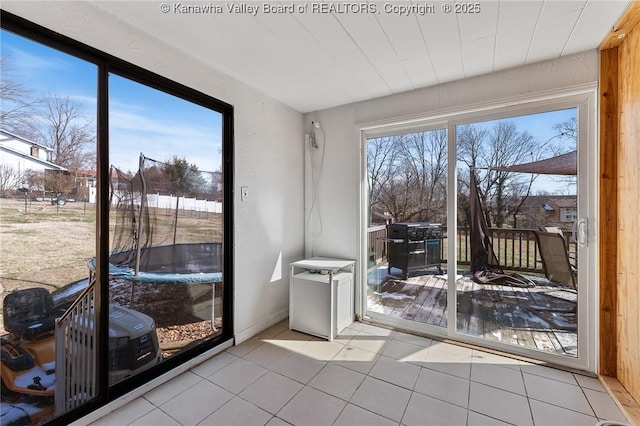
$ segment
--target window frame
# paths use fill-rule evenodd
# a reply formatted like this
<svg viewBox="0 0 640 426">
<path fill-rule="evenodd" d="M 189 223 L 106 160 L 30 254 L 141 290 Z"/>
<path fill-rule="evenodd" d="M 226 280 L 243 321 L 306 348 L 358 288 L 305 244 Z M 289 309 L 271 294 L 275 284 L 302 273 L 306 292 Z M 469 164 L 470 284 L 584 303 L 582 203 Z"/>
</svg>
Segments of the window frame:
<svg viewBox="0 0 640 426">
<path fill-rule="evenodd" d="M 233 339 L 233 264 L 233 225 L 234 109 L 232 105 L 192 88 L 70 38 L 18 16 L 0 9 L 1 29 L 15 34 L 93 64 L 97 66 L 97 86 L 96 153 L 98 197 L 96 205 L 96 245 L 97 275 L 100 282 L 108 282 L 109 237 L 100 239 L 100 235 L 109 235 L 109 114 L 108 109 L 109 75 L 114 74 L 220 113 L 222 117 L 223 217 L 223 329 L 221 335 L 162 362 L 151 368 L 109 387 L 107 361 L 108 351 L 108 337 L 109 315 L 105 305 L 98 309 L 99 325 L 97 347 L 98 397 L 75 409 L 50 419 L 44 424 L 67 424 L 92 412 L 123 395 L 180 366 L 212 349 Z M 98 300 L 108 300 L 108 286 L 103 285 L 99 287 Z"/>
</svg>

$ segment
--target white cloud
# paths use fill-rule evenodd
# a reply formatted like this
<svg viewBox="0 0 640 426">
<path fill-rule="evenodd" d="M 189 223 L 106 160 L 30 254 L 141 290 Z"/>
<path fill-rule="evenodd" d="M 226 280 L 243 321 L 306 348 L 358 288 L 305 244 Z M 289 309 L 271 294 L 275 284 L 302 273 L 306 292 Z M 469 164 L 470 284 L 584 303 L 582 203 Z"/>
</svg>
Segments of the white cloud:
<svg viewBox="0 0 640 426">
<path fill-rule="evenodd" d="M 138 166 L 138 157 L 141 152 L 147 157 L 160 161 L 168 160 L 175 156 L 186 159 L 190 163 L 197 165 L 201 171 L 217 171 L 221 166 L 221 156 L 218 151 L 221 146 L 221 129 L 214 125 L 214 116 L 209 126 L 195 124 L 191 122 L 174 120 L 167 117 L 163 118 L 146 115 L 145 109 L 138 106 L 131 107 L 112 103 L 110 110 L 110 162 L 123 170 L 136 170 Z"/>
</svg>

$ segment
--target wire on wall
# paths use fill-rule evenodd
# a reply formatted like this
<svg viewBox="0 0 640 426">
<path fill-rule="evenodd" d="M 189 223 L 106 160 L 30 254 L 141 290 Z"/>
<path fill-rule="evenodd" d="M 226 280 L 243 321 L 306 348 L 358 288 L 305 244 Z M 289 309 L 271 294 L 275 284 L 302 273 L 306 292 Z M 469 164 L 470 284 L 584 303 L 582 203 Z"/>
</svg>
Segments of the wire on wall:
<svg viewBox="0 0 640 426">
<path fill-rule="evenodd" d="M 326 136 L 324 131 L 321 127 L 319 122 L 312 121 L 312 129 L 309 138 L 309 145 L 311 162 L 312 196 L 311 204 L 309 212 L 308 222 L 312 228 L 311 235 L 314 237 L 321 235 L 323 227 L 321 214 L 319 208 L 319 183 L 325 158 Z M 313 232 L 313 225 L 311 220 L 315 210 L 318 220 L 318 225 L 317 232 Z"/>
</svg>

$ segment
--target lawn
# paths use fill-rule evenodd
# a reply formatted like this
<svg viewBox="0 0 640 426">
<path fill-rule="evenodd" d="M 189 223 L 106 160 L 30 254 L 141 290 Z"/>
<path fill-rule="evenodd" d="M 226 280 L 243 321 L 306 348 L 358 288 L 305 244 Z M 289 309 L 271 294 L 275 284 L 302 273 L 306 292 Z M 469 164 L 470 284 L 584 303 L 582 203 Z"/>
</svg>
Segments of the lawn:
<svg viewBox="0 0 640 426">
<path fill-rule="evenodd" d="M 95 255 L 95 228 L 96 218 L 94 205 L 82 203 L 69 203 L 64 206 L 54 206 L 47 202 L 33 202 L 25 208 L 25 203 L 14 199 L 1 198 L 0 203 L 0 249 L 2 253 L 0 260 L 0 284 L 6 293 L 17 288 L 39 286 L 44 287 L 51 291 L 88 276 L 87 262 Z"/>
<path fill-rule="evenodd" d="M 34 287 L 44 287 L 51 292 L 68 284 L 88 277 L 89 273 L 87 263 L 96 253 L 96 209 L 95 204 L 80 202 L 70 202 L 63 206 L 55 206 L 47 202 L 31 202 L 25 207 L 24 200 L 0 198 L 0 293 L 1 300 L 9 292 L 19 288 Z M 222 241 L 222 216 L 218 214 L 186 211 L 179 213 L 178 222 L 177 242 Z M 157 234 L 164 234 L 163 245 L 173 242 L 172 220 L 175 212 L 158 212 L 155 223 Z"/>
</svg>

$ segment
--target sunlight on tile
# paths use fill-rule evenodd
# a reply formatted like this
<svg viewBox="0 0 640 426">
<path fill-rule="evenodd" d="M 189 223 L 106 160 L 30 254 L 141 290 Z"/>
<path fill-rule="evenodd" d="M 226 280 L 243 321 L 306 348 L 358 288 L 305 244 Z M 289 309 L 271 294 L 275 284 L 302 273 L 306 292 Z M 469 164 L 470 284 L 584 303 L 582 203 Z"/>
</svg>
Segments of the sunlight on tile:
<svg viewBox="0 0 640 426">
<path fill-rule="evenodd" d="M 341 343 L 337 342 L 319 341 L 313 340 L 308 342 L 302 347 L 298 353 L 317 360 L 324 361 L 329 361 L 335 357 L 345 346 Z"/>
<path fill-rule="evenodd" d="M 349 345 L 357 348 L 365 350 L 370 352 L 381 353 L 389 341 L 385 339 L 365 332 L 359 332 L 349 343 Z"/>
<path fill-rule="evenodd" d="M 402 387 L 407 389 L 412 390 L 416 382 L 419 372 L 420 374 L 421 367 L 413 364 L 400 362 L 384 356 L 381 356 L 375 364 L 369 373 L 370 376 Z"/>
<path fill-rule="evenodd" d="M 307 340 L 297 339 L 282 339 L 276 338 L 274 339 L 265 339 L 263 343 L 277 347 L 282 348 L 282 349 L 298 353 L 301 353 L 302 349 L 308 342 Z"/>
<path fill-rule="evenodd" d="M 167 424 L 305 426 L 320 424 L 381 426 L 388 425 L 418 426 L 437 424 L 476 426 L 525 425 L 595 425 L 598 420 L 627 421 L 598 379 L 551 368 L 463 346 L 375 327 L 369 324 L 352 324 L 343 331 L 342 340 L 329 341 L 288 329 L 288 323 L 284 320 L 259 334 L 264 337 L 250 339 L 217 355 L 97 421 L 95 425 L 152 425 Z"/>
<path fill-rule="evenodd" d="M 332 361 L 335 364 L 366 374 L 370 371 L 376 361 L 381 356 L 374 353 L 357 348 L 346 346 L 336 355 Z"/>
</svg>

